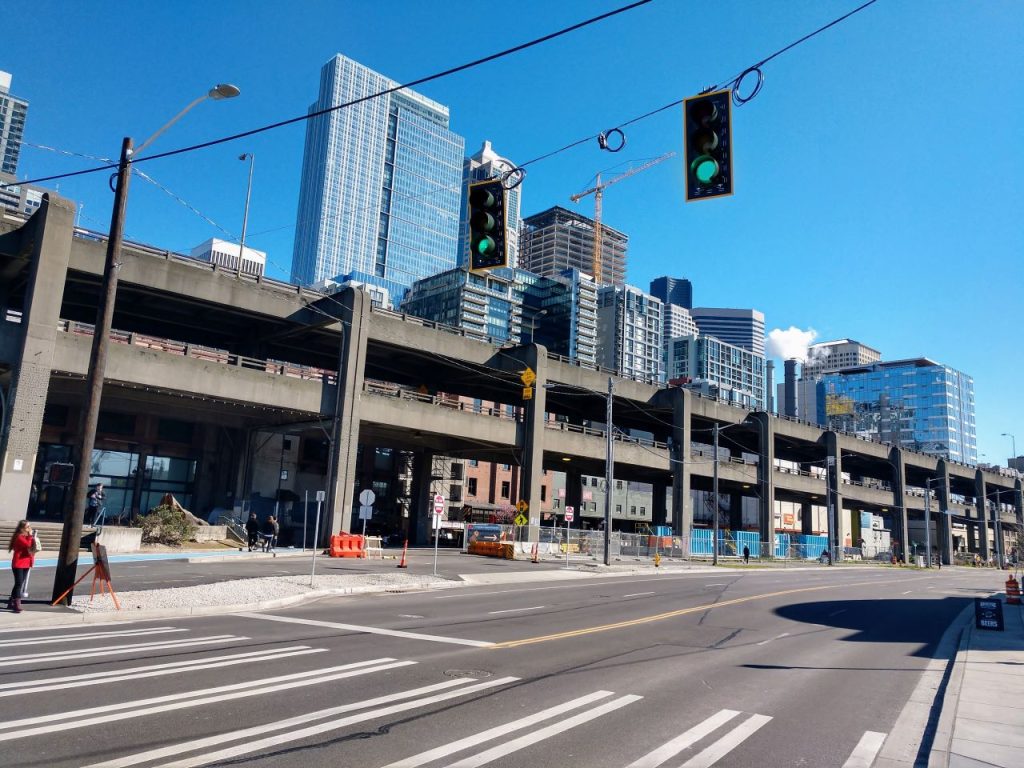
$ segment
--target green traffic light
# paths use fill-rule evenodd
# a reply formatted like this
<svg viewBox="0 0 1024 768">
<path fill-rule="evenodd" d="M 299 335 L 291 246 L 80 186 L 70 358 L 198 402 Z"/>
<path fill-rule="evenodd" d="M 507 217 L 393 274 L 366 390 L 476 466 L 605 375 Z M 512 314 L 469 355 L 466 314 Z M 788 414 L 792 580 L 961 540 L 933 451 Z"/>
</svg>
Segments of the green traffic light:
<svg viewBox="0 0 1024 768">
<path fill-rule="evenodd" d="M 698 181 L 703 184 L 709 183 L 719 175 L 720 167 L 717 161 L 711 156 L 705 154 L 697 157 L 691 164 L 690 169 Z"/>
<path fill-rule="evenodd" d="M 475 249 L 477 253 L 484 256 L 489 255 L 496 250 L 496 243 L 490 236 L 484 236 L 477 241 L 475 245 Z"/>
</svg>

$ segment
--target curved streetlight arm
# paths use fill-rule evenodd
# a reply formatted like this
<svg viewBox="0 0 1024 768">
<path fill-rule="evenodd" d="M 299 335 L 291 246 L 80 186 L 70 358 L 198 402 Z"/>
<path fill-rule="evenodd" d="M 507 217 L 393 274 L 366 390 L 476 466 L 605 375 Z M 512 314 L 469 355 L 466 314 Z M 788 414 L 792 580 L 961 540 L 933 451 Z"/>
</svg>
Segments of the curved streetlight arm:
<svg viewBox="0 0 1024 768">
<path fill-rule="evenodd" d="M 213 99 L 217 100 L 231 98 L 239 95 L 240 91 L 237 87 L 229 84 L 219 84 L 206 94 L 195 99 L 145 141 L 133 150 L 132 155 L 139 154 L 164 132 L 178 121 L 188 112 L 200 103 L 208 99 Z"/>
</svg>

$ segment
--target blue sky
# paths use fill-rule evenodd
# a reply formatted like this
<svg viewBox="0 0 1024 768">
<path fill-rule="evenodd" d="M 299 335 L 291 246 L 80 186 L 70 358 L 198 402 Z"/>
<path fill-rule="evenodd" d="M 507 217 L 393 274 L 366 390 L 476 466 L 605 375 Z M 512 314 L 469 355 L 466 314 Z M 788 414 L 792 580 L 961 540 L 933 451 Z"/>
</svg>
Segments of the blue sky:
<svg viewBox="0 0 1024 768">
<path fill-rule="evenodd" d="M 680 161 L 667 161 L 608 190 L 604 203 L 604 221 L 630 235 L 628 282 L 643 287 L 662 273 L 692 279 L 698 306 L 754 306 L 765 313 L 768 328 L 815 330 L 818 340 L 851 337 L 881 350 L 884 360 L 926 355 L 974 376 L 980 461 L 1005 463 L 1014 433 L 1024 454 L 1023 364 L 1018 351 L 1024 278 L 1024 148 L 1024 6 L 1014 0 L 883 0 L 769 63 L 761 95 L 733 114 L 735 196 L 685 205 Z M 469 61 L 625 4 L 625 0 L 519 0 L 507 3 L 340 0 L 333 2 L 43 2 L 6 4 L 0 69 L 13 73 L 12 92 L 30 101 L 25 140 L 33 144 L 94 157 L 115 157 L 126 134 L 140 143 L 194 98 L 218 82 L 235 83 L 243 94 L 230 102 L 201 104 L 153 144 L 156 153 L 302 115 L 316 98 L 320 66 L 339 51 L 401 82 Z M 470 153 L 488 138 L 498 152 L 520 163 L 728 79 L 747 66 L 861 4 L 855 0 L 781 0 L 777 2 L 657 0 L 645 6 L 545 45 L 421 87 L 419 91 L 451 108 L 453 130 L 465 136 Z M 248 167 L 236 156 L 253 151 L 256 161 L 247 243 L 268 252 L 268 274 L 283 278 L 290 266 L 305 128 L 299 124 L 240 141 L 143 165 L 141 169 L 189 205 L 137 177 L 132 182 L 126 230 L 127 237 L 182 252 L 210 237 L 240 232 Z M 627 149 L 614 156 L 588 144 L 531 166 L 522 190 L 524 215 L 564 204 L 600 170 L 681 149 L 681 111 L 676 107 L 629 127 Z M 60 181 L 60 193 L 82 204 L 81 226 L 106 231 L 112 203 L 106 173 Z M 92 160 L 26 146 L 19 162 L 19 176 L 37 177 L 90 167 Z M 592 214 L 591 197 L 578 210 Z"/>
</svg>

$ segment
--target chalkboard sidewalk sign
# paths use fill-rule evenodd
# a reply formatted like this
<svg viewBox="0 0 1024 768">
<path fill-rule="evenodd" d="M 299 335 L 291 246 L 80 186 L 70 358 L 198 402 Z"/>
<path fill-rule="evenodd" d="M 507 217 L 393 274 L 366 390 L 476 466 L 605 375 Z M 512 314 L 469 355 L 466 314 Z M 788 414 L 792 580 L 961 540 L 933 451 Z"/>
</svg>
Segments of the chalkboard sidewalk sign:
<svg viewBox="0 0 1024 768">
<path fill-rule="evenodd" d="M 975 614 L 976 628 L 989 630 L 1004 631 L 1004 622 L 1001 599 L 996 598 L 975 598 Z"/>
<path fill-rule="evenodd" d="M 105 546 L 97 543 L 92 543 L 92 550 L 95 564 L 87 571 L 66 591 L 53 601 L 52 605 L 56 605 L 92 572 L 93 578 L 90 594 L 90 604 L 95 596 L 97 581 L 100 585 L 101 595 L 105 589 L 109 591 L 117 610 L 120 610 L 119 602 L 112 586 L 109 562 Z"/>
</svg>

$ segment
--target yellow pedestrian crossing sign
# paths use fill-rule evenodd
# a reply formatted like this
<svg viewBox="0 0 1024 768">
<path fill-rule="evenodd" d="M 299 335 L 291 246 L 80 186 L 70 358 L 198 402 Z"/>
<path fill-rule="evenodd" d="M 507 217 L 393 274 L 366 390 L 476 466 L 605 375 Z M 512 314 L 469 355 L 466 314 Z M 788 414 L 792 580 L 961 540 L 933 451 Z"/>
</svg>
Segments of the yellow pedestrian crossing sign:
<svg viewBox="0 0 1024 768">
<path fill-rule="evenodd" d="M 532 369 L 528 365 L 519 377 L 525 387 L 530 387 L 536 380 L 536 375 Z"/>
<path fill-rule="evenodd" d="M 527 516 L 521 513 L 514 518 L 514 524 L 517 526 L 524 526 L 528 524 L 529 520 Z"/>
<path fill-rule="evenodd" d="M 524 500 L 520 500 L 516 506 L 517 511 L 521 514 L 527 513 L 528 508 L 528 503 Z"/>
</svg>

